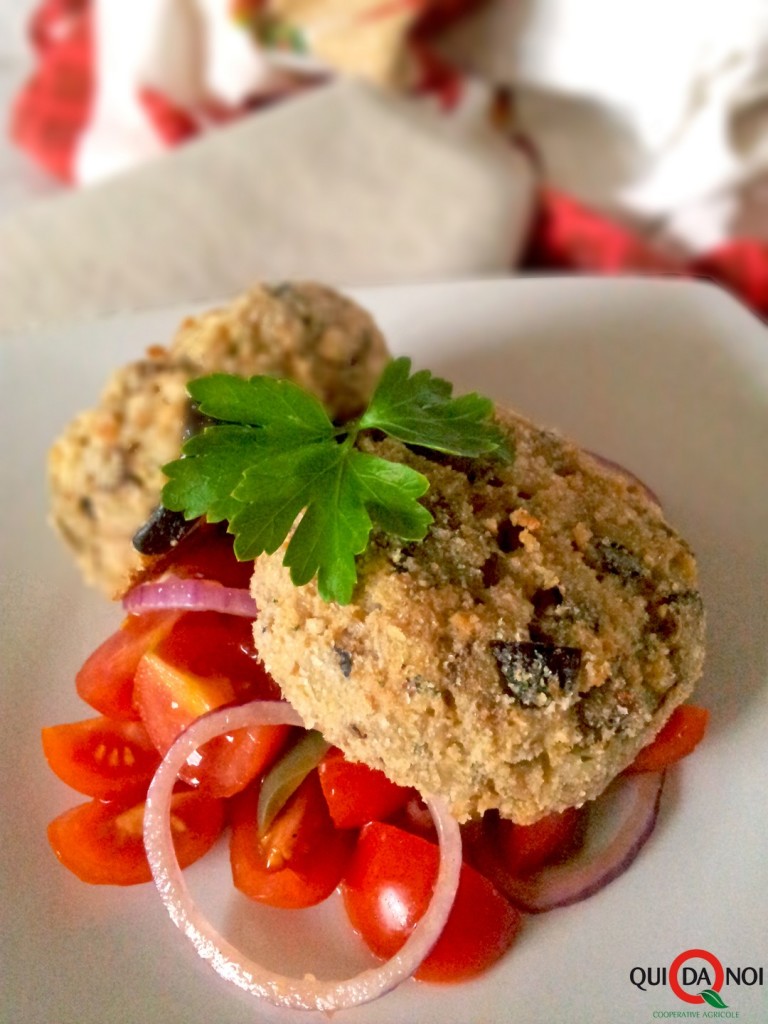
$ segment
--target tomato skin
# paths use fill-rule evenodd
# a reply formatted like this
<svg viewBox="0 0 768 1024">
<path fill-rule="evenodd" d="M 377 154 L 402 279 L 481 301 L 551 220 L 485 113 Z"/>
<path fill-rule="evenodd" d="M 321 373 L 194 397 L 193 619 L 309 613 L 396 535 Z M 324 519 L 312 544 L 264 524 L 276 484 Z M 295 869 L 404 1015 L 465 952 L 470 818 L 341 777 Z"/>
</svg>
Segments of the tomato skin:
<svg viewBox="0 0 768 1024">
<path fill-rule="evenodd" d="M 518 825 L 502 818 L 493 832 L 502 865 L 510 874 L 517 876 L 529 874 L 564 855 L 575 843 L 583 816 L 579 809 L 571 808 L 564 811 L 552 813 L 530 825 Z"/>
<path fill-rule="evenodd" d="M 312 771 L 276 818 L 263 839 L 259 839 L 257 819 L 258 786 L 254 784 L 232 799 L 230 857 L 234 885 L 243 893 L 256 901 L 283 908 L 298 908 L 312 906 L 327 898 L 340 882 L 354 843 L 354 833 L 335 828 L 324 800 L 316 771 Z"/>
<path fill-rule="evenodd" d="M 242 791 L 251 781 L 264 773 L 274 762 L 285 747 L 292 731 L 288 726 L 258 726 L 250 728 L 237 729 L 206 744 L 200 748 L 201 760 L 199 767 L 186 769 L 180 774 L 202 791 L 214 796 L 230 797 Z"/>
<path fill-rule="evenodd" d="M 143 796 L 160 761 L 159 754 L 142 724 L 138 722 L 97 717 L 77 722 L 47 727 L 42 730 L 43 750 L 49 765 L 57 776 L 80 793 L 103 800 Z"/>
<path fill-rule="evenodd" d="M 226 678 L 231 685 L 235 698 L 242 702 L 255 699 L 278 700 L 282 697 L 279 688 L 262 664 L 255 647 L 252 622 L 246 618 L 210 611 L 184 613 L 156 646 L 156 653 L 164 661 L 188 674 L 208 678 Z"/>
<path fill-rule="evenodd" d="M 201 523 L 171 551 L 160 557 L 150 567 L 150 573 L 147 578 L 169 571 L 183 577 L 215 580 L 226 586 L 248 589 L 253 572 L 253 561 L 238 561 L 233 550 L 234 538 L 221 525 Z"/>
<path fill-rule="evenodd" d="M 438 870 L 439 849 L 427 840 L 385 823 L 373 822 L 363 828 L 342 885 L 345 908 L 352 924 L 375 955 L 383 958 L 392 956 L 399 950 L 427 908 Z M 467 864 L 463 864 L 456 898 L 447 923 L 436 945 L 414 975 L 418 979 L 437 982 L 456 982 L 477 976 L 495 963 L 511 946 L 520 927 L 521 915 L 502 897 L 485 877 Z"/>
<path fill-rule="evenodd" d="M 555 812 L 530 825 L 518 825 L 489 811 L 481 820 L 462 826 L 464 858 L 482 874 L 502 893 L 508 891 L 509 884 L 533 873 L 549 864 L 565 859 L 577 849 L 582 841 L 586 815 L 584 809 L 570 808 L 562 812 Z"/>
<path fill-rule="evenodd" d="M 231 683 L 224 677 L 198 677 L 165 661 L 157 651 L 149 651 L 139 662 L 135 678 L 134 698 L 142 720 L 154 744 L 161 753 L 165 753 L 179 734 L 196 719 L 214 709 L 235 702 L 235 694 Z"/>
<path fill-rule="evenodd" d="M 236 692 L 230 680 L 221 676 L 196 676 L 164 660 L 158 650 L 148 652 L 140 661 L 135 677 L 134 698 L 148 733 L 160 753 L 164 754 L 180 733 L 196 719 L 214 709 L 235 702 Z M 199 749 L 195 764 L 185 766 L 179 777 L 214 796 L 230 796 L 239 791 L 269 766 L 283 747 L 290 733 L 288 726 L 261 726 L 236 730 L 208 742 Z"/>
<path fill-rule="evenodd" d="M 131 720 L 139 720 L 139 714 L 133 703 L 133 688 L 135 672 L 142 656 L 170 632 L 180 615 L 176 610 L 128 616 L 117 631 L 110 636 L 88 657 L 76 676 L 76 688 L 80 697 L 98 712 L 111 718 Z"/>
<path fill-rule="evenodd" d="M 689 755 L 702 740 L 707 730 L 709 719 L 709 711 L 705 708 L 693 705 L 681 705 L 676 708 L 653 741 L 639 752 L 632 764 L 625 770 L 629 773 L 655 771 L 660 771 Z"/>
<path fill-rule="evenodd" d="M 364 764 L 347 761 L 342 752 L 336 748 L 330 750 L 318 767 L 319 778 L 332 820 L 337 828 L 358 828 L 370 821 L 386 819 L 405 805 L 415 794 L 414 790 L 400 786 L 390 781 L 383 772 L 371 768 Z"/>
<path fill-rule="evenodd" d="M 49 843 L 62 864 L 84 882 L 125 886 L 151 881 L 151 872 L 143 845 L 143 823 L 144 803 L 94 800 L 72 808 L 49 823 L 47 832 Z M 188 791 L 175 793 L 172 798 L 172 826 L 175 850 L 181 867 L 186 867 L 205 854 L 212 846 L 221 832 L 224 824 L 224 801 Z"/>
</svg>

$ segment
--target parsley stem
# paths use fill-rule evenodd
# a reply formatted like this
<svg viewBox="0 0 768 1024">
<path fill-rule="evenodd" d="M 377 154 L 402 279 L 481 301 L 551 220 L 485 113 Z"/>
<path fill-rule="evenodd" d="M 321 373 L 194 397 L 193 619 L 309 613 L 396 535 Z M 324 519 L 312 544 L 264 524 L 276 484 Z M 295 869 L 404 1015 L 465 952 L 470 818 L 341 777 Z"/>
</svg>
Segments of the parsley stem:
<svg viewBox="0 0 768 1024">
<path fill-rule="evenodd" d="M 360 432 L 360 418 L 358 418 L 335 428 L 334 433 L 334 437 L 338 439 L 343 438 L 342 445 L 347 449 L 353 447 Z"/>
</svg>

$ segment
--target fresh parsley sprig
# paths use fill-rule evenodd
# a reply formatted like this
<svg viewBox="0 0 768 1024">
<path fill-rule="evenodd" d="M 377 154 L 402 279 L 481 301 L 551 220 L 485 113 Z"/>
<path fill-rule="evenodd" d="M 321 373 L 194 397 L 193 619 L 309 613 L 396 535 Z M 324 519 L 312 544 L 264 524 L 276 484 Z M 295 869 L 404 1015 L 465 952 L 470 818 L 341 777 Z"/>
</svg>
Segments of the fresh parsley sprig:
<svg viewBox="0 0 768 1024">
<path fill-rule="evenodd" d="M 219 421 L 184 443 L 183 457 L 163 467 L 168 479 L 161 498 L 166 508 L 183 512 L 187 520 L 205 515 L 209 522 L 227 521 L 238 559 L 248 560 L 277 550 L 298 521 L 283 558 L 295 585 L 304 585 L 316 576 L 323 600 L 349 603 L 357 578 L 355 558 L 366 549 L 373 526 L 409 542 L 423 539 L 433 518 L 419 500 L 430 487 L 426 477 L 411 467 L 360 451 L 355 444 L 362 431 L 377 429 L 405 443 L 469 458 L 491 453 L 509 457 L 503 434 L 491 420 L 492 401 L 474 393 L 452 398 L 452 384 L 424 370 L 411 374 L 411 360 L 401 357 L 387 364 L 366 412 L 356 420 L 336 427 L 318 400 L 291 381 L 263 376 L 248 379 L 218 373 L 190 382 L 187 390 L 204 415 Z"/>
</svg>

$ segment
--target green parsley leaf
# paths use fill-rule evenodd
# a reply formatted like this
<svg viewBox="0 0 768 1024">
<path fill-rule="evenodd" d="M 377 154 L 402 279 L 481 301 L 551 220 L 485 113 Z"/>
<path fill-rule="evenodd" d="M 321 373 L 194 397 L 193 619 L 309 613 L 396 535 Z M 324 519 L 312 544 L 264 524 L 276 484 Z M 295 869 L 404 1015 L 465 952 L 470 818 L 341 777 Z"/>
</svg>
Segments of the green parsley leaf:
<svg viewBox="0 0 768 1024">
<path fill-rule="evenodd" d="M 416 500 L 427 492 L 429 484 L 425 476 L 405 464 L 392 462 L 375 456 L 354 450 L 350 457 L 350 469 L 353 474 L 360 494 L 375 525 L 386 532 L 405 540 L 422 540 L 432 520 L 431 513 Z"/>
<path fill-rule="evenodd" d="M 404 442 L 462 456 L 490 454 L 508 455 L 501 430 L 491 422 L 492 402 L 476 394 L 452 398 L 452 384 L 425 371 L 410 374 L 411 361 L 402 357 L 387 365 L 367 411 L 360 419 L 337 428 L 330 420 L 319 401 L 292 382 L 268 377 L 241 378 L 218 373 L 190 382 L 188 391 L 204 415 L 218 421 L 185 443 L 182 457 L 164 467 L 168 480 L 162 495 L 163 505 L 192 519 L 204 515 L 211 522 L 227 520 L 237 557 L 244 561 L 275 552 L 290 535 L 284 559 L 295 585 L 302 585 L 317 577 L 319 594 L 327 601 L 350 602 L 357 579 L 356 557 L 366 549 L 373 526 L 407 541 L 424 539 L 433 517 L 419 501 L 429 488 L 427 478 L 408 466 L 360 451 L 354 446 L 361 431 L 376 428 Z"/>
<path fill-rule="evenodd" d="M 342 455 L 329 466 L 324 478 L 317 478 L 318 488 L 314 501 L 310 502 L 289 543 L 283 563 L 289 567 L 293 583 L 299 587 L 317 576 L 319 593 L 326 600 L 334 600 L 342 604 L 349 603 L 357 579 L 355 556 L 363 552 L 367 545 L 372 523 L 350 473 L 348 459 Z"/>
<path fill-rule="evenodd" d="M 494 452 L 507 455 L 502 432 L 488 421 L 493 411 L 492 401 L 474 392 L 452 399 L 452 385 L 443 379 L 435 377 L 426 369 L 410 375 L 411 359 L 401 357 L 389 363 L 384 371 L 368 408 L 360 422 L 360 429 L 377 428 L 404 442 L 456 455 L 473 457 Z"/>
<path fill-rule="evenodd" d="M 203 414 L 220 421 L 272 428 L 283 434 L 307 438 L 333 437 L 334 428 L 319 400 L 290 380 L 259 376 L 248 379 L 227 374 L 212 374 L 190 382 L 188 386 L 189 393 Z"/>
<path fill-rule="evenodd" d="M 164 466 L 163 470 L 169 479 L 163 490 L 162 504 L 172 511 L 183 511 L 188 520 L 205 515 L 209 522 L 231 521 L 241 505 L 232 495 L 242 477 L 243 469 L 255 459 L 259 448 L 256 432 L 252 427 L 224 424 L 207 428 L 203 433 L 193 436 L 184 445 L 184 457 Z"/>
<path fill-rule="evenodd" d="M 240 508 L 230 522 L 230 532 L 235 534 L 235 555 L 242 560 L 254 559 L 263 553 L 271 554 L 280 546 L 287 536 L 297 516 L 323 495 L 328 486 L 328 474 L 339 460 L 339 445 L 332 441 L 328 446 L 313 445 L 303 449 L 266 451 L 260 460 L 243 467 L 241 482 L 235 489 L 234 497 L 240 502 Z"/>
</svg>

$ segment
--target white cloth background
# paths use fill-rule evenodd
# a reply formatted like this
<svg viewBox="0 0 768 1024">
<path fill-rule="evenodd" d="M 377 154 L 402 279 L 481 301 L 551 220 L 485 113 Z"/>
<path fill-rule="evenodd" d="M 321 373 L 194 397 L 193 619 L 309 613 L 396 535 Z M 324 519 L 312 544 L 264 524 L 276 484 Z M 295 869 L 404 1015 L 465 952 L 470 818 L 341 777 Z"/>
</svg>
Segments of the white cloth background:
<svg viewBox="0 0 768 1024">
<path fill-rule="evenodd" d="M 127 173 L 124 144 L 132 126 L 111 116 L 120 108 L 130 122 L 133 100 L 99 108 L 101 132 L 90 133 L 83 150 L 92 180 L 119 168 L 123 174 L 78 192 L 60 192 L 0 138 L 0 329 L 150 304 L 202 298 L 233 291 L 257 276 L 298 275 L 353 281 L 506 272 L 513 264 L 524 238 L 535 193 L 531 171 L 509 148 L 461 125 L 440 125 L 441 117 L 392 98 L 377 102 L 352 85 L 297 99 L 216 132 L 172 154 L 158 157 L 159 146 L 143 124 L 143 142 L 131 159 L 153 158 Z M 548 182 L 605 211 L 626 217 L 652 238 L 699 253 L 740 232 L 768 239 L 768 0 L 493 0 L 475 16 L 460 24 L 446 44 L 448 51 L 483 79 L 514 86 L 518 127 L 534 139 L 542 153 Z M 30 64 L 22 29 L 33 0 L 0 0 L 0 104 L 6 104 Z M 175 0 L 142 0 L 129 6 L 132 18 L 169 12 Z M 218 64 L 241 78 L 256 68 L 241 54 Z M 152 72 L 155 84 L 166 75 L 180 88 L 178 70 L 163 64 L 161 47 Z M 100 6 L 128 10 L 120 0 L 98 0 Z M 118 146 L 102 145 L 114 130 Z M 356 217 L 347 216 L 348 199 L 353 198 Z"/>
<path fill-rule="evenodd" d="M 450 54 L 485 78 L 516 87 L 518 126 L 535 140 L 543 156 L 546 174 L 551 183 L 602 209 L 633 217 L 643 227 L 697 252 L 721 243 L 743 222 L 744 187 L 768 173 L 768 1 L 759 0 L 496 0 L 455 30 L 447 47 Z"/>
</svg>

